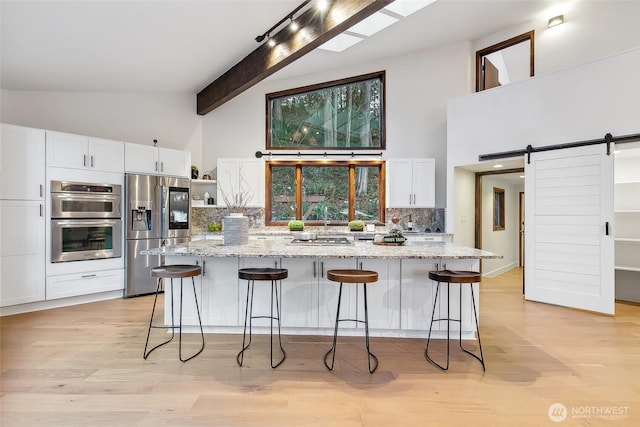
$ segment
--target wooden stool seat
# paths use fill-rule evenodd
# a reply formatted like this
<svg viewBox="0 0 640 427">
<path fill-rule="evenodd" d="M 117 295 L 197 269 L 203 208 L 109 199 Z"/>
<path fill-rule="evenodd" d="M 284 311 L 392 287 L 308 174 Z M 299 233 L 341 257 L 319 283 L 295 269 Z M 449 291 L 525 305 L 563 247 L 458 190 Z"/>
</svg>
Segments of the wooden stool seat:
<svg viewBox="0 0 640 427">
<path fill-rule="evenodd" d="M 332 346 L 326 353 L 323 361 L 327 369 L 331 371 L 334 366 L 339 322 L 347 321 L 361 323 L 365 325 L 365 344 L 367 353 L 369 373 L 373 373 L 378 368 L 378 359 L 370 350 L 369 339 L 368 316 L 367 293 L 367 284 L 378 281 L 378 273 L 374 271 L 351 269 L 335 269 L 326 271 L 328 280 L 340 283 L 339 289 L 333 341 Z M 364 316 L 364 320 L 340 318 L 340 311 L 343 283 L 362 284 L 363 288 Z M 328 364 L 327 358 L 332 355 L 331 365 Z"/>
<path fill-rule="evenodd" d="M 278 290 L 278 282 L 288 277 L 288 270 L 283 268 L 243 268 L 238 270 L 238 278 L 242 280 L 247 280 L 247 289 L 243 335 L 242 350 L 237 354 L 236 361 L 239 366 L 243 366 L 244 356 L 244 352 L 248 349 L 252 342 L 252 319 L 270 319 L 270 355 L 271 367 L 275 368 L 282 364 L 286 357 L 286 353 L 282 345 L 281 334 L 280 314 Z M 270 315 L 253 315 L 253 307 L 255 281 L 269 281 L 271 285 Z M 278 343 L 283 357 L 274 364 L 273 340 L 274 334 L 274 321 L 277 321 Z M 247 341 L 247 323 L 249 332 L 248 343 Z M 274 303 L 275 302 L 276 311 L 274 315 Z"/>
<path fill-rule="evenodd" d="M 449 366 L 450 326 L 451 321 L 460 323 L 459 332 L 459 348 L 476 359 L 481 363 L 484 372 L 485 366 L 480 337 L 479 325 L 475 302 L 475 296 L 472 284 L 481 282 L 481 273 L 473 271 L 462 271 L 442 270 L 440 271 L 430 271 L 427 277 L 437 282 L 432 314 L 428 337 L 424 354 L 426 360 L 432 363 L 443 370 L 447 370 Z M 479 356 L 468 350 L 462 346 L 462 288 L 460 289 L 459 302 L 459 318 L 451 318 L 450 311 L 451 306 L 450 289 L 451 283 L 462 285 L 468 284 L 471 292 L 471 303 L 473 307 L 479 350 Z M 439 322 L 446 321 L 447 325 L 446 363 L 444 366 L 434 361 L 429 355 L 428 351 L 434 322 Z M 447 303 L 446 317 L 436 318 L 438 299 L 441 283 L 447 283 Z"/>
<path fill-rule="evenodd" d="M 197 276 L 201 274 L 201 267 L 196 265 L 165 265 L 156 267 L 151 270 L 151 276 L 159 278 L 180 278 L 193 277 Z"/>
<path fill-rule="evenodd" d="M 336 282 L 345 283 L 370 283 L 378 281 L 378 273 L 374 271 L 363 270 L 347 269 L 338 269 L 334 270 L 327 270 L 327 278 L 332 281 Z"/>
<path fill-rule="evenodd" d="M 280 268 L 243 268 L 238 271 L 238 275 L 239 279 L 246 280 L 256 280 L 260 281 L 275 280 L 280 280 L 284 279 L 288 277 L 288 270 Z"/>
<path fill-rule="evenodd" d="M 443 270 L 441 271 L 430 271 L 428 275 L 430 279 L 438 282 L 457 283 L 463 284 L 478 283 L 481 281 L 481 274 L 477 272 L 469 271 L 459 271 Z"/>
<path fill-rule="evenodd" d="M 172 341 L 175 335 L 175 329 L 179 330 L 179 358 L 183 363 L 193 358 L 202 352 L 204 348 L 204 336 L 202 324 L 194 278 L 202 273 L 202 268 L 197 265 L 177 265 L 164 265 L 156 267 L 151 270 L 151 277 L 158 278 L 156 291 L 152 310 L 144 352 L 144 360 L 156 349 Z M 192 278 L 192 284 L 201 337 L 201 345 L 199 350 L 191 356 L 185 359 L 182 355 L 182 334 L 183 312 L 183 278 L 188 278 Z M 153 325 L 153 321 L 157 300 L 158 294 L 162 292 L 163 287 L 162 284 L 164 279 L 170 279 L 171 317 L 171 326 L 163 325 Z M 171 329 L 171 337 L 147 351 L 149 343 L 150 333 L 152 328 L 167 329 Z M 179 321 L 179 325 L 176 325 L 174 315 L 174 302 L 173 279 L 180 279 Z"/>
</svg>

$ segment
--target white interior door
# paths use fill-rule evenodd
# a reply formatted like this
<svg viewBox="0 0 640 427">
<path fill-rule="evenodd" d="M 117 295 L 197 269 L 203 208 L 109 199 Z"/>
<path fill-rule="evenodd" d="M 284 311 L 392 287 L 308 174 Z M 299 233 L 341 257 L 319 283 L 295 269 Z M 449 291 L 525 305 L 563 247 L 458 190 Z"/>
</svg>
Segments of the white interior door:
<svg viewBox="0 0 640 427">
<path fill-rule="evenodd" d="M 614 314 L 614 288 L 613 191 L 613 155 L 607 156 L 605 144 L 533 153 L 529 164 L 525 160 L 525 233 L 527 237 L 525 243 L 525 299 L 610 314 Z"/>
</svg>

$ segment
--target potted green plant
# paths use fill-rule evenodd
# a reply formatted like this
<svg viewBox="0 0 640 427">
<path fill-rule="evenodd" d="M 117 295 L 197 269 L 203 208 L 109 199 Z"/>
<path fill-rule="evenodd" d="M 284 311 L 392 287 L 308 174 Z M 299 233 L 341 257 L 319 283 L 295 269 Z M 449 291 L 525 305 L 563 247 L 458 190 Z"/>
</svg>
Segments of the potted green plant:
<svg viewBox="0 0 640 427">
<path fill-rule="evenodd" d="M 292 220 L 288 222 L 288 227 L 290 231 L 302 231 L 304 228 L 304 222 L 300 220 Z"/>
<path fill-rule="evenodd" d="M 355 221 L 351 221 L 348 223 L 348 227 L 350 231 L 363 231 L 365 226 L 364 222 L 359 220 L 353 220 Z"/>
<path fill-rule="evenodd" d="M 197 166 L 193 165 L 191 167 L 191 178 L 194 179 L 198 179 L 199 174 L 199 170 L 198 170 Z"/>
</svg>

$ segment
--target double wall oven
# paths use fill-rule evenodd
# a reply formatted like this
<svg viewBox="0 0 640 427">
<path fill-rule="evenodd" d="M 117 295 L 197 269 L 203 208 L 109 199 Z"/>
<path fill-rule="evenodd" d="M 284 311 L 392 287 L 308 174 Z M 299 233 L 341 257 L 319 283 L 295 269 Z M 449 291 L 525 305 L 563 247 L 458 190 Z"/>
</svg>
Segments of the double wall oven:
<svg viewBox="0 0 640 427">
<path fill-rule="evenodd" d="M 51 263 L 112 258 L 122 257 L 122 225 L 121 202 L 121 185 L 115 184 L 104 184 L 58 181 L 51 181 Z"/>
</svg>

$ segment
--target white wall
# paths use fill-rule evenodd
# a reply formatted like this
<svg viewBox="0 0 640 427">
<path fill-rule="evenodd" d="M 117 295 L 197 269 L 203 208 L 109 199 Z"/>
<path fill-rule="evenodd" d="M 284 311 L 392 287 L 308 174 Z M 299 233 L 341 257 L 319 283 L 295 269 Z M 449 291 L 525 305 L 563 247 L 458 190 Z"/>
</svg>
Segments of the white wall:
<svg viewBox="0 0 640 427">
<path fill-rule="evenodd" d="M 152 145 L 154 139 L 158 139 L 158 146 L 191 151 L 193 164 L 201 163 L 202 143 L 202 117 L 195 113 L 195 94 L 168 94 L 160 95 L 138 94 L 104 93 L 50 92 L 22 92 L 1 90 L 0 121 L 6 123 L 117 140 L 148 145 Z"/>
<path fill-rule="evenodd" d="M 265 150 L 265 95 L 271 92 L 383 70 L 386 70 L 386 140 L 387 148 L 384 157 L 436 157 L 436 207 L 444 207 L 445 200 L 446 112 L 446 103 L 449 98 L 467 93 L 468 87 L 468 61 L 469 43 L 463 42 L 432 50 L 418 52 L 408 55 L 368 62 L 351 67 L 286 79 L 277 79 L 278 75 L 257 85 L 205 116 L 204 129 L 203 158 L 207 169 L 214 167 L 217 157 L 252 157 L 257 150 Z"/>
</svg>

